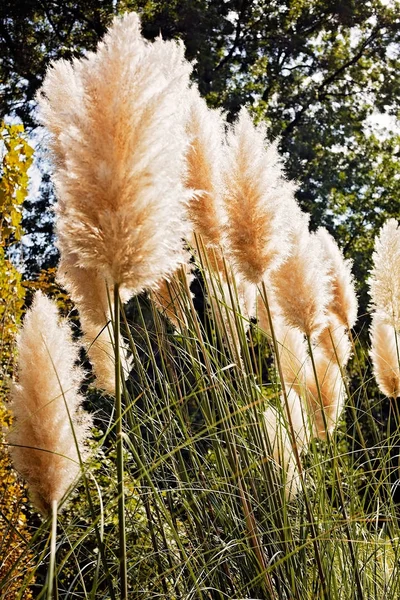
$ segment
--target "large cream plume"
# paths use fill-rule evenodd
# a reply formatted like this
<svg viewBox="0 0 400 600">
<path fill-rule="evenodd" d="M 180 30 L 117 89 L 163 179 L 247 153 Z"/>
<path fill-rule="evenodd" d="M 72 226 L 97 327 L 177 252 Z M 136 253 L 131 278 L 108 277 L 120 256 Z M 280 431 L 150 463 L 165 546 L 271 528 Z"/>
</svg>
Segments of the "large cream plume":
<svg viewBox="0 0 400 600">
<path fill-rule="evenodd" d="M 320 332 L 316 341 L 316 348 L 320 351 L 322 351 L 329 360 L 329 361 L 337 364 L 342 368 L 346 367 L 351 354 L 351 344 L 349 338 L 347 327 L 344 326 L 342 320 L 338 318 L 335 314 L 329 313 L 327 326 Z"/>
<path fill-rule="evenodd" d="M 186 262 L 180 267 L 167 279 L 163 279 L 152 291 L 151 297 L 160 313 L 167 317 L 177 330 L 182 332 L 187 325 L 186 309 L 188 300 L 191 295 L 190 286 L 194 278 L 189 252 L 185 249 Z"/>
<path fill-rule="evenodd" d="M 371 343 L 370 355 L 372 359 L 374 375 L 380 390 L 386 397 L 396 398 L 400 396 L 400 369 L 399 365 L 400 347 L 400 335 L 395 330 L 393 326 L 387 324 L 386 320 L 382 318 L 379 314 L 374 314 L 370 331 Z"/>
<path fill-rule="evenodd" d="M 269 406 L 264 413 L 264 418 L 265 424 L 273 459 L 283 470 L 285 474 L 285 488 L 287 497 L 291 498 L 299 491 L 300 485 L 300 480 L 296 462 L 294 444 L 299 455 L 307 446 L 308 441 L 307 426 L 307 417 L 304 412 L 301 400 L 293 389 L 287 395 L 287 407 L 282 403 L 282 408 L 280 412 L 276 407 Z M 289 410 L 291 423 L 291 428 L 288 421 L 287 409 Z"/>
<path fill-rule="evenodd" d="M 393 219 L 389 219 L 383 226 L 375 240 L 375 246 L 373 256 L 373 266 L 369 280 L 370 292 L 373 310 L 378 313 L 382 320 L 393 327 L 398 333 L 400 330 L 400 229 L 397 220 Z"/>
<path fill-rule="evenodd" d="M 59 321 L 56 304 L 37 291 L 31 308 L 26 314 L 23 327 L 18 338 L 18 363 L 17 368 L 18 382 L 13 386 L 11 408 L 15 421 L 15 426 L 8 436 L 12 459 L 15 467 L 27 481 L 32 501 L 39 511 L 45 514 L 49 513 L 53 502 L 59 503 L 79 476 L 80 470 L 78 451 L 82 460 L 86 458 L 88 450 L 85 443 L 91 423 L 91 417 L 80 409 L 82 398 L 79 394 L 79 389 L 84 373 L 76 364 L 79 353 L 78 346 L 72 342 L 70 329 L 65 321 Z"/>
<path fill-rule="evenodd" d="M 78 310 L 86 348 L 96 376 L 96 385 L 111 395 L 115 395 L 115 356 L 113 343 L 112 316 L 110 308 L 113 304 L 113 293 L 112 284 L 108 284 L 97 270 L 78 267 L 73 255 L 69 253 L 61 257 L 57 274 L 57 280 L 68 292 Z M 126 379 L 129 375 L 132 363 L 128 357 L 128 350 L 122 341 L 120 352 L 123 374 Z M 121 287 L 120 291 L 121 301 L 125 303 L 129 298 L 129 292 Z"/>
<path fill-rule="evenodd" d="M 294 397 L 299 399 L 300 404 L 293 403 L 296 412 L 291 416 L 296 434 L 305 448 L 311 435 L 326 439 L 327 432 L 331 433 L 336 425 L 343 408 L 345 396 L 345 386 L 343 380 L 343 371 L 349 359 L 351 348 L 346 329 L 335 315 L 330 314 L 328 318 L 328 326 L 319 333 L 312 351 L 315 368 L 314 372 L 311 356 L 303 333 L 297 328 L 287 325 L 279 312 L 275 312 L 273 322 L 278 351 L 276 359 L 279 363 L 282 379 L 281 383 L 287 397 Z M 282 410 L 287 412 L 287 407 L 282 396 Z M 301 419 L 297 418 L 301 413 Z"/>
<path fill-rule="evenodd" d="M 267 272 L 281 262 L 285 256 L 287 245 L 285 237 L 284 216 L 285 202 L 293 196 L 295 186 L 283 178 L 281 162 L 276 143 L 266 146 L 266 131 L 264 125 L 255 126 L 247 110 L 243 108 L 240 113 L 238 119 L 228 134 L 227 153 L 224 170 L 224 205 L 227 216 L 226 233 L 227 245 L 235 267 L 248 281 L 258 284 L 263 280 Z"/>
<path fill-rule="evenodd" d="M 183 45 L 159 40 L 154 44 L 147 43 L 141 35 L 139 18 L 133 13 L 116 19 L 95 52 L 80 60 L 55 62 L 50 68 L 38 98 L 42 121 L 53 135 L 52 147 L 56 169 L 54 178 L 59 202 L 57 213 L 57 230 L 60 250 L 74 258 L 75 266 L 98 271 L 105 280 L 123 286 L 134 294 L 151 287 L 175 269 L 181 261 L 181 240 L 185 231 L 183 215 L 188 193 L 183 184 L 186 138 L 182 113 L 188 88 L 191 65 L 185 60 Z"/>
<path fill-rule="evenodd" d="M 200 97 L 198 89 L 192 86 L 187 99 L 189 108 L 186 117 L 186 132 L 189 142 L 186 152 L 186 160 L 185 185 L 192 196 L 188 204 L 188 218 L 191 231 L 188 239 L 193 253 L 202 258 L 213 271 L 220 272 L 223 264 L 221 250 L 223 226 L 223 219 L 221 207 L 221 165 L 223 133 L 223 119 L 220 112 L 208 108 L 205 100 Z M 186 320 L 181 305 L 186 303 L 188 290 L 193 277 L 189 251 L 184 251 L 185 259 L 184 268 L 187 285 L 182 286 L 179 281 L 180 275 L 179 269 L 170 277 L 161 281 L 151 296 L 160 312 L 168 317 L 173 325 L 180 331 Z"/>
<path fill-rule="evenodd" d="M 373 266 L 369 281 L 372 312 L 372 322 L 370 331 L 371 343 L 370 355 L 372 359 L 374 374 L 380 390 L 388 397 L 397 398 L 400 394 L 400 368 L 399 364 L 400 350 L 400 230 L 397 220 L 389 219 L 382 227 L 375 241 L 373 257 Z"/>
<path fill-rule="evenodd" d="M 351 271 L 352 263 L 349 259 L 345 259 L 342 253 L 334 239 L 325 228 L 319 228 L 316 234 L 320 242 L 323 255 L 328 264 L 328 273 L 331 279 L 332 291 L 332 299 L 329 306 L 329 312 L 333 313 L 340 321 L 343 326 L 349 329 L 353 328 L 357 319 L 358 303 L 355 289 L 354 278 Z"/>
<path fill-rule="evenodd" d="M 331 283 L 327 264 L 322 259 L 321 243 L 316 236 L 308 232 L 308 221 L 306 215 L 302 215 L 294 221 L 291 233 L 291 251 L 288 257 L 271 275 L 271 279 L 275 296 L 283 317 L 290 327 L 296 327 L 308 337 L 315 337 L 327 324 L 327 310 L 332 298 Z"/>
<path fill-rule="evenodd" d="M 307 366 L 306 381 L 306 391 L 305 398 L 313 429 L 314 435 L 322 439 L 326 439 L 328 433 L 332 433 L 336 426 L 343 409 L 345 398 L 345 388 L 342 376 L 342 371 L 339 365 L 323 352 L 317 349 L 313 351 L 315 367 L 315 374 L 310 361 Z"/>
<path fill-rule="evenodd" d="M 196 88 L 191 90 L 189 108 L 186 129 L 189 141 L 186 157 L 187 165 L 186 186 L 195 192 L 188 206 L 188 215 L 194 232 L 200 236 L 205 247 L 219 248 L 223 240 L 223 226 L 224 222 L 221 193 L 222 188 L 221 175 L 223 150 L 224 122 L 221 113 L 217 110 L 208 108 L 204 99 L 200 97 Z M 197 246 L 194 239 L 193 246 Z"/>
</svg>

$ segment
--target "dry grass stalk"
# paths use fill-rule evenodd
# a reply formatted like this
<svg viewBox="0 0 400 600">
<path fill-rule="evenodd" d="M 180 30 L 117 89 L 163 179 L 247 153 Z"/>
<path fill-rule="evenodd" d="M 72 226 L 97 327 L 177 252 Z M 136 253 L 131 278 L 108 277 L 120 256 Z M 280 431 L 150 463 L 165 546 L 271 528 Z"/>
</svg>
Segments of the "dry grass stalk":
<svg viewBox="0 0 400 600">
<path fill-rule="evenodd" d="M 11 410 L 15 419 L 15 426 L 8 436 L 13 464 L 27 482 L 33 504 L 42 514 L 48 514 L 54 501 L 59 503 L 80 474 L 79 458 L 69 417 L 69 412 L 82 460 L 88 455 L 85 443 L 91 423 L 91 417 L 80 409 L 82 398 L 79 394 L 79 389 L 84 373 L 76 364 L 78 357 L 78 347 L 72 342 L 70 329 L 66 322 L 59 321 L 56 305 L 41 293 L 37 291 L 31 308 L 26 314 L 23 327 L 18 338 L 18 382 L 13 386 L 12 393 Z"/>
<path fill-rule="evenodd" d="M 54 178 L 59 202 L 57 210 L 57 233 L 61 252 L 73 256 L 77 267 L 98 270 L 105 280 L 125 286 L 134 294 L 151 287 L 173 271 L 181 261 L 180 245 L 185 232 L 183 215 L 188 193 L 182 182 L 185 166 L 186 138 L 182 112 L 188 88 L 191 65 L 185 60 L 183 44 L 159 40 L 154 44 L 147 43 L 141 35 L 139 18 L 133 13 L 116 19 L 95 53 L 89 53 L 85 58 L 68 63 L 60 60 L 51 66 L 38 98 L 42 122 L 49 128 L 53 138 L 52 147 L 56 169 Z"/>
</svg>

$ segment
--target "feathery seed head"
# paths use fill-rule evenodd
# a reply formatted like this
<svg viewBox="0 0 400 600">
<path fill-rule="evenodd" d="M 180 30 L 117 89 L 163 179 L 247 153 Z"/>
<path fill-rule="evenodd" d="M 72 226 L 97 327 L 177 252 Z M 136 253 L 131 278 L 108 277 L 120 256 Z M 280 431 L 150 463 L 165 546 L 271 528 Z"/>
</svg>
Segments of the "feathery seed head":
<svg viewBox="0 0 400 600">
<path fill-rule="evenodd" d="M 327 265 L 321 258 L 321 244 L 316 236 L 308 232 L 307 219 L 299 219 L 291 232 L 292 246 L 291 252 L 287 259 L 270 276 L 279 307 L 286 322 L 292 327 L 296 327 L 306 335 L 310 337 L 316 335 L 326 326 L 327 320 L 326 312 L 332 298 L 330 280 Z"/>
<path fill-rule="evenodd" d="M 91 425 L 91 417 L 80 409 L 82 399 L 78 391 L 84 373 L 76 364 L 78 357 L 78 347 L 72 342 L 70 329 L 66 322 L 59 322 L 56 304 L 37 291 L 31 308 L 26 314 L 23 327 L 18 338 L 18 383 L 13 386 L 11 408 L 15 421 L 15 426 L 8 436 L 11 456 L 15 467 L 27 481 L 33 503 L 43 515 L 49 513 L 53 501 L 59 502 L 80 474 L 79 459 L 71 424 L 75 434 L 82 459 L 88 454 L 84 443 Z"/>
<path fill-rule="evenodd" d="M 375 240 L 375 247 L 373 255 L 373 266 L 369 280 L 371 300 L 371 306 L 379 314 L 381 319 L 389 325 L 393 326 L 398 333 L 400 330 L 400 229 L 396 219 L 389 219 L 383 226 Z"/>
<path fill-rule="evenodd" d="M 370 355 L 372 359 L 374 375 L 380 389 L 383 394 L 388 397 L 395 398 L 400 397 L 400 368 L 399 363 L 400 341 L 400 337 L 399 333 L 395 331 L 393 325 L 389 325 L 384 317 L 380 314 L 374 314 L 370 330 L 371 344 Z"/>
<path fill-rule="evenodd" d="M 158 284 L 157 288 L 152 290 L 152 298 L 157 308 L 164 316 L 168 317 L 171 322 L 178 331 L 182 331 L 187 321 L 185 310 L 185 296 L 191 295 L 190 286 L 194 278 L 190 261 L 190 255 L 186 250 L 186 261 L 184 265 L 177 270 L 169 280 L 164 279 Z"/>
<path fill-rule="evenodd" d="M 195 232 L 201 235 L 205 246 L 213 246 L 218 247 L 222 241 L 223 220 L 221 201 L 221 167 L 223 132 L 224 123 L 220 112 L 208 108 L 205 101 L 199 95 L 197 90 L 193 88 L 190 95 L 190 105 L 186 129 L 189 139 L 189 144 L 186 157 L 187 165 L 186 186 L 194 191 L 194 195 L 188 206 L 188 215 Z"/>
<path fill-rule="evenodd" d="M 238 271 L 242 273 L 249 281 L 257 284 L 261 282 L 268 271 L 277 266 L 284 258 L 288 249 L 283 224 L 285 203 L 293 197 L 295 186 L 283 177 L 281 162 L 276 143 L 265 148 L 266 140 L 266 131 L 263 125 L 255 127 L 246 109 L 242 109 L 236 122 L 228 134 L 228 142 L 224 173 L 224 205 L 227 216 L 226 234 L 228 247 Z"/>
<path fill-rule="evenodd" d="M 141 38 L 138 16 L 131 14 L 115 21 L 96 51 L 68 66 L 63 62 L 57 62 L 51 67 L 43 87 L 46 97 L 39 96 L 42 122 L 49 128 L 54 138 L 53 147 L 56 169 L 54 178 L 59 199 L 57 224 L 58 242 L 61 252 L 73 255 L 79 267 L 98 270 L 106 280 L 125 286 L 135 293 L 152 286 L 175 269 L 182 259 L 179 250 L 185 232 L 184 211 L 189 194 L 182 184 L 186 143 L 182 111 L 189 84 L 190 65 L 185 59 L 181 43 L 159 41 L 153 46 Z M 74 89 L 78 93 L 71 99 Z"/>
<path fill-rule="evenodd" d="M 112 285 L 106 281 L 96 269 L 87 269 L 76 266 L 77 262 L 72 253 L 62 255 L 57 274 L 57 281 L 67 290 L 78 310 L 87 350 L 96 378 L 96 385 L 113 396 L 115 392 L 115 358 L 113 344 L 113 336 L 111 322 L 110 300 L 112 305 L 113 292 Z M 123 373 L 126 379 L 131 371 L 131 363 L 125 344 L 121 342 L 120 354 Z M 130 295 L 128 290 L 120 288 L 120 298 L 123 303 L 129 300 Z"/>
<path fill-rule="evenodd" d="M 354 278 L 351 271 L 352 261 L 345 259 L 334 239 L 325 228 L 319 228 L 316 233 L 321 245 L 323 256 L 329 265 L 328 272 L 331 278 L 333 296 L 329 308 L 330 311 L 336 315 L 344 326 L 350 329 L 354 326 L 357 319 L 358 303 L 355 289 Z"/>
<path fill-rule="evenodd" d="M 334 362 L 322 352 L 315 350 L 314 357 L 318 382 L 318 387 L 311 364 L 309 362 L 306 378 L 307 391 L 306 398 L 311 420 L 314 425 L 314 434 L 321 439 L 326 439 L 327 433 L 331 433 L 334 429 L 338 421 L 344 405 L 345 395 L 345 390 L 340 368 L 336 362 Z M 318 390 L 319 385 L 320 396 Z"/>
<path fill-rule="evenodd" d="M 279 360 L 284 381 L 285 389 L 289 392 L 293 389 L 297 394 L 301 396 L 304 389 L 305 370 L 308 360 L 307 346 L 304 336 L 297 328 L 293 328 L 286 325 L 281 317 L 275 324 L 275 333 L 278 344 L 279 352 Z"/>
<path fill-rule="evenodd" d="M 345 367 L 351 355 L 351 345 L 347 331 L 347 327 L 343 325 L 343 321 L 333 314 L 329 314 L 327 326 L 320 333 L 316 341 L 316 347 L 323 352 L 329 360 L 338 364 L 342 367 Z"/>
<path fill-rule="evenodd" d="M 268 312 L 265 300 L 262 294 L 258 292 L 256 301 L 257 315 L 258 325 L 261 330 L 268 336 L 272 338 L 272 333 L 270 321 L 268 316 Z M 268 290 L 268 296 L 267 300 L 272 322 L 273 329 L 275 328 L 275 324 L 278 319 L 281 319 L 281 314 L 272 290 Z"/>
<path fill-rule="evenodd" d="M 286 473 L 286 493 L 288 498 L 292 498 L 299 490 L 300 482 L 292 443 L 288 429 L 287 419 L 285 419 L 275 407 L 270 406 L 264 413 L 264 419 L 273 457 L 276 462 Z M 308 440 L 307 429 L 306 425 L 307 421 L 307 417 L 304 412 L 300 398 L 292 389 L 288 394 L 288 404 L 295 437 L 295 442 L 300 453 L 306 447 Z"/>
</svg>

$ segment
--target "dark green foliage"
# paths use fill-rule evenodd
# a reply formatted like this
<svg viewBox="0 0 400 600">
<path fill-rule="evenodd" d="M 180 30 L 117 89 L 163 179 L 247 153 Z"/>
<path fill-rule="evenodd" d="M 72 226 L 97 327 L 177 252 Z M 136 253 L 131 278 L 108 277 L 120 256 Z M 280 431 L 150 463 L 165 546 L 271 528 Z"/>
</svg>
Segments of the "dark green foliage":
<svg viewBox="0 0 400 600">
<path fill-rule="evenodd" d="M 289 177 L 299 181 L 298 200 L 310 212 L 313 226 L 325 225 L 340 241 L 347 255 L 355 259 L 355 270 L 361 289 L 361 308 L 364 313 L 368 304 L 364 283 L 368 268 L 373 236 L 386 217 L 399 215 L 398 136 L 389 133 L 385 140 L 370 134 L 370 116 L 378 111 L 398 116 L 400 18 L 395 6 L 375 0 L 365 3 L 322 0 L 271 3 L 264 0 L 256 3 L 245 0 L 175 0 L 171 2 L 145 0 L 58 2 L 32 1 L 3 1 L 1 10 L 0 49 L 3 57 L 0 72 L 3 84 L 0 108 L 2 114 L 16 113 L 28 126 L 33 123 L 33 99 L 50 60 L 80 55 L 95 46 L 114 14 L 133 9 L 141 13 L 144 35 L 151 40 L 160 33 L 167 38 L 179 38 L 184 41 L 189 59 L 195 61 L 194 76 L 210 105 L 223 107 L 231 121 L 243 104 L 252 107 L 255 117 L 268 121 L 271 140 L 279 135 Z M 32 236 L 33 246 L 27 252 L 29 274 L 36 272 L 41 265 L 54 266 L 58 256 L 48 248 L 53 241 L 48 214 L 52 193 L 45 183 L 40 201 L 27 208 L 25 228 Z"/>
</svg>

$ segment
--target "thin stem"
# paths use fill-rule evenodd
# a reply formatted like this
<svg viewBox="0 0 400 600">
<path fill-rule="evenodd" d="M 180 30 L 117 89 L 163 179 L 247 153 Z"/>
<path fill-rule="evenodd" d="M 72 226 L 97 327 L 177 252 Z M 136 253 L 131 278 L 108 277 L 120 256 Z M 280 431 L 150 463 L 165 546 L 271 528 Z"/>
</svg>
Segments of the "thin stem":
<svg viewBox="0 0 400 600">
<path fill-rule="evenodd" d="M 354 573 L 359 597 L 362 598 L 363 594 L 361 579 L 357 563 L 357 558 L 352 539 L 352 532 L 350 531 L 349 520 L 346 508 L 345 498 L 341 481 L 341 477 L 334 451 L 332 446 L 332 442 L 326 417 L 325 410 L 314 356 L 310 336 L 307 336 L 308 349 L 312 364 L 313 372 L 316 384 L 320 406 L 324 423 L 327 444 L 332 458 L 334 471 L 337 483 L 337 487 L 339 494 L 340 502 L 340 506 L 344 520 L 344 524 L 347 534 L 350 555 L 354 569 Z M 343 378 L 343 371 L 338 358 L 335 346 L 330 329 L 329 330 L 330 337 L 342 378 Z"/>
<path fill-rule="evenodd" d="M 126 545 L 125 510 L 124 485 L 124 468 L 123 445 L 122 414 L 121 375 L 120 346 L 119 338 L 120 334 L 120 311 L 119 288 L 118 284 L 114 284 L 114 336 L 115 370 L 116 428 L 117 474 L 118 506 L 119 542 L 120 578 L 121 600 L 128 600 L 127 564 Z"/>
<path fill-rule="evenodd" d="M 52 520 L 51 535 L 50 556 L 50 560 L 48 576 L 48 591 L 47 596 L 48 600 L 58 600 L 58 588 L 56 578 L 55 568 L 56 562 L 56 549 L 57 527 L 57 500 L 52 500 Z"/>
</svg>

